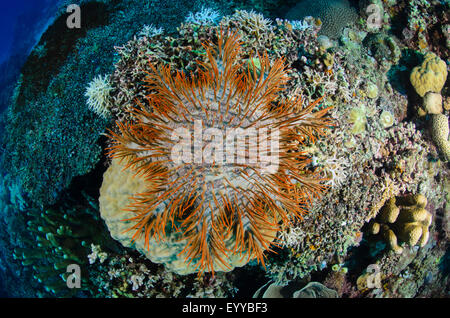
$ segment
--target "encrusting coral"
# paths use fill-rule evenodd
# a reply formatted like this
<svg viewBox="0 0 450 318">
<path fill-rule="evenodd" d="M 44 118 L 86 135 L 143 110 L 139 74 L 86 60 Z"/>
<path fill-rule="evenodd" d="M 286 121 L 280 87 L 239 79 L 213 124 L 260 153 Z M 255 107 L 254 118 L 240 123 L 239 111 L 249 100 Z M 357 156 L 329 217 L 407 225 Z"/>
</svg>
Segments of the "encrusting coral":
<svg viewBox="0 0 450 318">
<path fill-rule="evenodd" d="M 443 296 L 446 281 L 438 278 L 447 262 L 445 252 L 449 229 L 445 218 L 448 168 L 440 159 L 424 130 L 423 119 L 434 125 L 433 138 L 437 146 L 448 145 L 448 112 L 450 103 L 445 86 L 439 94 L 429 90 L 423 97 L 424 117 L 416 123 L 409 111 L 419 96 L 407 96 L 408 77 L 419 56 L 416 49 L 421 33 L 427 35 L 428 47 L 422 49 L 436 52 L 443 61 L 448 60 L 448 51 L 442 45 L 445 18 L 423 9 L 425 1 L 359 1 L 361 10 L 367 13 L 361 4 L 380 3 L 384 8 L 382 29 L 372 35 L 362 14 L 357 25 L 345 28 L 339 41 L 316 37 L 320 20 L 307 19 L 303 21 L 269 20 L 253 12 L 241 12 L 219 22 L 214 10 L 201 10 L 211 15 L 194 15 L 178 28 L 170 21 L 162 19 L 170 9 L 157 6 L 131 6 L 134 0 L 120 1 L 104 8 L 113 24 L 91 30 L 75 45 L 59 73 L 53 73 L 49 89 L 39 89 L 39 94 L 46 97 L 33 98 L 42 81 L 31 81 L 26 75 L 36 69 L 24 67 L 24 85 L 18 86 L 10 124 L 8 145 L 3 152 L 16 155 L 5 157 L 15 168 L 8 171 L 24 189 L 28 209 L 2 217 L 1 247 L 12 255 L 0 254 L 1 271 L 21 276 L 38 288 L 46 288 L 44 296 L 119 297 L 189 297 L 234 296 L 237 287 L 250 287 L 265 275 L 277 284 L 266 293 L 281 291 L 286 282 L 301 278 L 303 284 L 316 279 L 345 297 L 425 296 L 435 285 Z M 255 83 L 269 81 L 271 69 L 280 57 L 291 67 L 286 74 L 290 77 L 271 101 L 267 111 L 274 112 L 301 93 L 306 105 L 324 94 L 323 104 L 314 108 L 314 112 L 335 104 L 331 115 L 339 126 L 328 140 L 311 145 L 315 132 L 307 136 L 288 151 L 303 164 L 296 176 L 317 179 L 310 173 L 320 169 L 331 189 L 324 198 L 317 200 L 302 219 L 277 199 L 290 200 L 294 188 L 281 188 L 277 179 L 258 179 L 273 182 L 251 187 L 221 185 L 224 192 L 208 186 L 205 191 L 195 179 L 205 176 L 204 184 L 210 185 L 233 174 L 231 167 L 200 163 L 184 201 L 175 196 L 189 185 L 166 187 L 185 171 L 181 169 L 163 182 L 161 175 L 176 165 L 162 164 L 154 169 L 143 169 L 164 157 L 156 150 L 167 146 L 176 121 L 184 128 L 192 128 L 199 117 L 206 130 L 212 128 L 212 109 L 225 118 L 227 114 L 219 111 L 221 95 L 231 101 L 250 99 L 255 90 L 233 93 L 235 81 L 207 83 L 206 76 L 217 79 L 234 68 L 221 61 L 216 30 L 235 29 L 243 44 L 237 58 L 236 77 L 241 76 L 243 91 Z M 109 164 L 100 193 L 100 211 L 113 237 L 123 244 L 114 252 L 107 249 L 107 244 L 95 236 L 107 234 L 98 219 L 98 207 L 85 214 L 86 208 L 48 208 L 76 175 L 73 186 L 98 190 L 98 177 L 105 165 Z M 108 118 L 94 114 L 83 104 L 86 84 L 98 74 L 107 74 L 112 90 L 97 101 L 109 101 Z M 403 254 L 378 253 L 385 245 L 381 240 L 368 245 L 360 231 L 368 218 L 373 218 L 381 237 L 384 229 L 397 244 L 417 240 L 420 245 L 430 236 L 425 248 L 409 248 L 402 244 Z M 271 205 L 258 212 L 255 221 L 243 206 L 261 188 L 271 190 L 268 197 L 295 221 L 289 225 Z M 234 272 L 198 277 L 176 275 L 213 270 L 229 271 L 260 255 L 247 249 L 250 237 L 261 251 L 278 243 L 277 255 L 263 252 L 266 269 L 251 264 Z M 366 254 L 380 269 L 383 288 L 354 292 L 358 271 L 370 262 Z M 131 136 L 137 140 L 123 142 L 121 146 L 130 148 L 126 157 L 98 163 L 100 147 Z M 82 290 L 67 291 L 65 266 L 72 263 L 82 265 Z M 417 198 L 412 201 L 411 222 L 400 219 L 409 206 L 394 197 L 402 193 L 422 193 L 429 202 L 427 212 Z M 7 286 L 19 291 L 20 284 L 0 273 L 0 289 L 9 292 Z M 111 128 L 116 135 L 113 139 L 97 141 L 106 126 L 117 120 L 122 124 Z M 228 200 L 235 205 L 225 210 L 226 220 L 215 221 L 221 211 L 217 206 Z M 406 13 L 416 7 L 424 23 L 415 25 Z M 324 289 L 317 282 L 299 294 L 311 296 Z M 341 1 L 300 1 L 306 4 L 351 2 L 355 7 L 357 0 Z M 161 85 L 142 80 L 148 71 L 153 81 L 159 75 Z M 141 23 L 149 23 L 148 18 L 170 32 Z M 175 106 L 162 114 L 159 104 Z M 32 54 L 32 61 L 41 60 L 47 54 Z M 10 263 L 21 270 L 2 270 Z M 298 208 L 306 210 L 306 199 L 302 198 Z M 154 131 L 153 139 L 141 137 L 149 131 Z M 187 8 L 176 6 L 179 18 Z M 280 7 L 272 16 L 281 15 L 286 8 Z M 385 203 L 384 216 L 375 217 Z M 435 225 L 426 227 L 431 214 Z M 124 43 L 113 55 L 113 46 Z M 271 241 L 282 224 L 276 242 Z M 128 230 L 140 222 L 144 227 Z M 369 39 L 382 41 L 369 46 Z M 411 231 L 401 233 L 412 222 Z M 279 198 L 273 189 L 286 195 Z M 306 113 L 305 122 L 314 116 Z M 267 87 L 261 84 L 261 96 Z M 245 101 L 238 103 L 245 110 Z M 198 7 L 198 1 L 188 8 Z M 46 42 L 38 46 L 47 49 Z M 36 118 L 31 123 L 24 118 Z M 71 189 L 69 195 L 78 198 Z"/>
<path fill-rule="evenodd" d="M 431 114 L 431 130 L 433 141 L 439 150 L 443 155 L 447 162 L 450 157 L 450 145 L 448 139 L 449 132 L 448 121 L 448 117 L 443 114 L 443 99 L 440 93 L 446 81 L 448 72 L 446 63 L 433 53 L 430 52 L 425 54 L 423 63 L 413 69 L 410 76 L 410 80 L 418 95 L 423 96 L 423 108 L 419 107 L 418 111 L 419 117 L 427 114 Z"/>
<path fill-rule="evenodd" d="M 370 233 L 374 235 L 381 234 L 390 247 L 395 253 L 400 254 L 403 252 L 403 248 L 397 243 L 400 241 L 405 242 L 411 246 L 418 245 L 422 248 L 427 243 L 429 236 L 429 227 L 432 221 L 432 215 L 425 208 L 427 204 L 427 198 L 420 194 L 414 195 L 410 195 L 393 197 L 386 202 L 379 212 L 376 218 L 370 223 L 369 228 Z"/>
<path fill-rule="evenodd" d="M 324 116 L 329 109 L 312 112 L 321 99 L 303 108 L 301 97 L 277 100 L 288 79 L 283 59 L 279 59 L 271 64 L 266 54 L 255 56 L 259 61 L 258 69 L 240 58 L 240 46 L 238 35 L 220 32 L 215 46 L 211 43 L 204 44 L 206 61 L 199 61 L 197 72 L 188 76 L 182 71 L 173 72 L 169 66 L 151 66 L 146 79 L 147 95 L 144 101 L 138 101 L 139 107 L 130 111 L 131 122 L 118 122 L 119 132 L 111 132 L 112 145 L 109 152 L 112 157 L 122 159 L 126 167 L 146 179 L 146 191 L 135 194 L 127 210 L 135 215 L 127 220 L 132 222 L 133 242 L 144 239 L 144 247 L 148 249 L 152 240 L 164 241 L 169 233 L 178 233 L 187 242 L 179 254 L 184 256 L 187 266 L 193 266 L 199 273 L 216 270 L 214 263 L 219 262 L 222 267 L 230 268 L 226 253 L 242 254 L 247 261 L 253 258 L 264 264 L 263 251 L 271 249 L 273 237 L 265 234 L 278 231 L 280 223 L 288 223 L 306 213 L 307 205 L 325 189 L 319 174 L 307 168 L 310 159 L 298 152 L 298 145 L 315 141 L 333 123 Z M 231 142 L 227 140 L 227 154 L 230 144 L 232 155 L 224 162 L 223 138 L 216 130 L 227 132 L 233 130 L 259 131 L 259 137 L 255 142 L 249 141 L 234 154 L 234 139 L 238 134 L 232 134 Z M 205 132 L 214 143 L 205 146 L 209 153 L 201 151 L 203 139 L 191 141 L 190 131 L 198 125 L 207 128 Z M 177 152 L 182 155 L 182 160 L 174 159 L 173 147 L 180 146 L 173 141 L 174 132 L 183 141 Z M 256 148 L 259 153 L 259 161 L 252 160 Z M 234 242 L 230 248 L 227 244 L 230 239 Z M 270 130 L 270 137 L 265 135 Z"/>
</svg>

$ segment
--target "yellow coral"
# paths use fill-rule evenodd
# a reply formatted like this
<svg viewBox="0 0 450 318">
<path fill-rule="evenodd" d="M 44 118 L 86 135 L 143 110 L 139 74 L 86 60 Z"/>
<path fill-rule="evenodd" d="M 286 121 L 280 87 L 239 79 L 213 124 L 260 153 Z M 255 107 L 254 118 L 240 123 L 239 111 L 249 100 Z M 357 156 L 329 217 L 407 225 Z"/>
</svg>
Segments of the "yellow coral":
<svg viewBox="0 0 450 318">
<path fill-rule="evenodd" d="M 380 121 L 381 125 L 385 128 L 387 128 L 391 127 L 394 123 L 394 117 L 392 113 L 388 111 L 383 111 L 380 116 Z"/>
<path fill-rule="evenodd" d="M 440 93 L 440 92 L 444 85 L 447 77 L 447 67 L 445 62 L 438 57 L 433 53 L 429 52 L 424 56 L 424 60 L 422 64 L 414 68 L 410 76 L 410 80 L 418 95 L 424 97 L 427 92 L 433 92 Z"/>
<path fill-rule="evenodd" d="M 378 219 L 383 223 L 394 223 L 396 220 L 399 214 L 400 210 L 396 205 L 395 200 L 395 198 L 390 198 L 385 204 L 380 211 L 378 215 Z"/>
<path fill-rule="evenodd" d="M 427 92 L 424 97 L 423 102 L 423 107 L 427 114 L 438 114 L 442 113 L 443 110 L 442 105 L 442 97 L 440 94 L 432 92 Z"/>
<path fill-rule="evenodd" d="M 194 265 L 185 262 L 184 257 L 181 253 L 186 245 L 187 238 L 181 238 L 181 233 L 170 233 L 170 226 L 163 241 L 152 237 L 148 242 L 148 246 L 145 246 L 145 241 L 143 235 L 132 244 L 133 231 L 127 231 L 131 225 L 130 221 L 123 220 L 135 216 L 131 211 L 126 213 L 123 209 L 130 204 L 130 197 L 136 193 L 141 193 L 145 191 L 147 185 L 142 177 L 134 176 L 134 171 L 127 169 L 123 170 L 124 166 L 115 158 L 111 165 L 104 174 L 99 199 L 101 216 L 104 220 L 113 238 L 117 240 L 123 245 L 127 247 L 133 247 L 155 263 L 164 263 L 167 269 L 181 275 L 193 273 L 198 271 Z M 213 265 L 215 271 L 229 271 L 237 267 L 245 265 L 249 260 L 244 254 L 233 252 L 226 252 L 227 262 L 229 267 L 225 267 L 221 262 L 214 260 Z M 264 233 L 265 237 L 270 240 L 274 239 L 276 233 Z M 231 237 L 226 243 L 230 249 L 234 241 Z"/>
<path fill-rule="evenodd" d="M 374 221 L 370 223 L 369 230 L 372 235 L 381 234 L 384 239 L 395 253 L 401 254 L 403 249 L 398 243 L 398 241 L 405 242 L 411 246 L 418 245 L 422 248 L 427 243 L 429 236 L 429 227 L 432 221 L 432 215 L 425 209 L 427 202 L 426 197 L 420 194 L 415 195 L 410 195 L 399 197 L 394 197 L 388 200 L 382 208 Z"/>
<path fill-rule="evenodd" d="M 399 194 L 399 188 L 390 178 L 386 178 L 384 181 L 384 186 L 383 184 L 384 190 L 379 201 L 374 204 L 369 213 L 366 219 L 367 223 L 369 221 L 377 215 L 381 209 L 389 199 Z"/>
<path fill-rule="evenodd" d="M 446 161 L 450 160 L 450 143 L 448 139 L 449 135 L 449 128 L 448 119 L 446 115 L 440 114 L 432 115 L 432 138 L 439 150 L 444 156 Z"/>
<path fill-rule="evenodd" d="M 351 132 L 354 134 L 358 134 L 364 132 L 366 128 L 367 119 L 366 116 L 366 110 L 364 106 L 363 106 L 359 108 L 354 108 L 350 111 L 349 118 L 349 122 L 353 123 L 353 126 Z"/>
</svg>

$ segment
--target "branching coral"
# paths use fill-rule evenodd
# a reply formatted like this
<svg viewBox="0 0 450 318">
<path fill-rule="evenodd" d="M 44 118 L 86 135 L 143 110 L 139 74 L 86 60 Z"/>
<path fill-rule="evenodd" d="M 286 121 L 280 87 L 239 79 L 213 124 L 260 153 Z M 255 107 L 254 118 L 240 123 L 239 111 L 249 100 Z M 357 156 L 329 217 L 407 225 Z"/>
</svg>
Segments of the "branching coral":
<svg viewBox="0 0 450 318">
<path fill-rule="evenodd" d="M 133 239 L 137 240 L 143 237 L 147 243 L 153 238 L 164 239 L 169 231 L 180 233 L 187 243 L 182 252 L 188 265 L 194 266 L 198 272 L 214 271 L 213 262 L 217 261 L 228 267 L 224 254 L 231 249 L 224 243 L 231 238 L 234 242 L 231 251 L 244 254 L 247 259 L 255 258 L 264 264 L 263 251 L 271 249 L 274 232 L 278 230 L 280 222 L 285 224 L 307 212 L 307 205 L 324 190 L 319 173 L 307 169 L 309 159 L 297 150 L 299 145 L 314 141 L 333 123 L 325 117 L 328 109 L 312 112 L 320 100 L 302 108 L 301 97 L 279 100 L 278 96 L 289 78 L 282 58 L 271 64 L 266 54 L 258 57 L 259 67 L 240 60 L 240 44 L 238 35 L 220 33 L 216 44 L 204 44 L 207 60 L 198 64 L 198 72 L 189 77 L 181 71 L 173 72 L 169 66 L 151 66 L 146 79 L 147 96 L 132 113 L 132 122 L 118 122 L 119 133 L 111 132 L 113 143 L 109 155 L 125 160 L 126 167 L 147 179 L 147 190 L 134 196 L 134 201 L 127 209 L 136 215 L 130 219 L 134 224 L 129 230 L 134 231 Z M 258 131 L 258 138 L 252 141 L 251 134 L 246 135 L 244 145 L 235 152 L 235 137 L 239 141 L 241 132 Z M 182 160 L 174 159 L 174 148 L 183 149 Z M 197 125 L 206 128 L 204 139 L 195 132 Z M 224 161 L 223 144 L 227 147 L 227 160 Z M 228 132 L 226 141 L 218 131 Z M 174 142 L 178 138 L 184 140 L 181 144 Z M 190 133 L 194 128 L 194 143 Z M 271 131 L 270 136 L 261 133 Z M 203 146 L 203 141 L 211 142 Z M 233 152 L 229 158 L 229 148 Z"/>
<path fill-rule="evenodd" d="M 142 29 L 139 34 L 139 36 L 151 38 L 152 37 L 160 35 L 164 32 L 164 29 L 160 27 L 158 28 L 152 24 L 148 25 L 144 25 Z"/>
<path fill-rule="evenodd" d="M 185 20 L 187 23 L 200 24 L 198 25 L 207 24 L 216 24 L 218 21 L 220 17 L 220 13 L 210 8 L 208 8 L 202 7 L 200 11 L 196 12 L 195 14 L 191 12 L 189 14 L 186 18 Z"/>
</svg>

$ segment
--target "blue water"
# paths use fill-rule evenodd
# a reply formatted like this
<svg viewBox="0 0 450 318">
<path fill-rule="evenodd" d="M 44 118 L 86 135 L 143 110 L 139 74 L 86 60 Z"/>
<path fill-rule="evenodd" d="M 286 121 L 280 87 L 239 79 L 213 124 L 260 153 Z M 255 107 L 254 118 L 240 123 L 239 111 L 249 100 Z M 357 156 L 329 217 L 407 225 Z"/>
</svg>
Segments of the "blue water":
<svg viewBox="0 0 450 318">
<path fill-rule="evenodd" d="M 36 44 L 40 37 L 54 17 L 58 8 L 58 4 L 62 0 L 24 0 L 8 1 L 2 0 L 0 3 L 0 104 L 0 113 L 4 111 L 7 107 L 8 101 L 6 97 L 10 94 L 21 68 L 31 50 Z"/>
<path fill-rule="evenodd" d="M 33 43 L 30 38 L 38 39 L 44 28 L 47 20 L 51 17 L 57 7 L 58 0 L 17 0 L 15 1 L 1 1 L 0 6 L 0 44 L 2 42 L 0 54 L 0 63 L 7 61 L 11 56 L 26 53 L 30 50 Z M 29 46 L 25 43 L 30 41 Z M 26 49 L 21 52 L 20 49 Z"/>
<path fill-rule="evenodd" d="M 13 4 L 10 2 L 4 2 L 0 3 L 0 12 L 2 12 L 2 18 L 0 21 L 0 41 L 2 44 L 0 54 L 0 63 L 4 62 L 9 56 L 10 51 L 13 39 L 13 35 L 15 23 L 18 16 L 23 9 L 24 4 L 19 1 Z"/>
</svg>

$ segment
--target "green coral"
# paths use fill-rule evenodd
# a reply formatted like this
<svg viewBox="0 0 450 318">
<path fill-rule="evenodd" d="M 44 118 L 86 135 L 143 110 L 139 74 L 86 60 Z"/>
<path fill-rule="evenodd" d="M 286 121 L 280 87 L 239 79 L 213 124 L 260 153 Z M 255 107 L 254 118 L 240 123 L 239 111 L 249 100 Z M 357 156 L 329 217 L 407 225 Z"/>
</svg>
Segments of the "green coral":
<svg viewBox="0 0 450 318">
<path fill-rule="evenodd" d="M 94 243 L 115 249 L 114 244 L 107 234 L 98 216 L 97 202 L 85 194 L 84 207 L 70 199 L 59 208 L 49 208 L 40 213 L 36 211 L 31 214 L 32 218 L 27 222 L 27 231 L 35 237 L 35 241 L 30 241 L 27 247 L 15 248 L 13 255 L 15 259 L 20 261 L 23 266 L 29 266 L 32 270 L 34 279 L 41 283 L 45 291 L 41 296 L 69 297 L 79 295 L 80 292 L 90 292 L 92 288 L 87 270 L 89 246 Z M 70 273 L 67 272 L 67 267 L 72 264 L 80 265 L 81 271 L 81 289 L 73 288 L 68 288 L 66 282 Z"/>
</svg>

